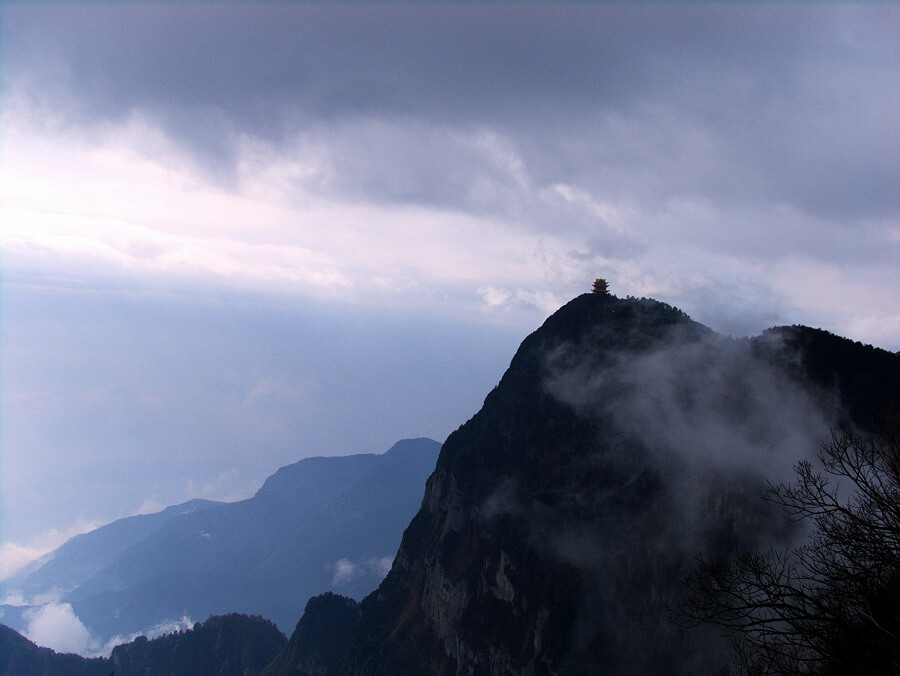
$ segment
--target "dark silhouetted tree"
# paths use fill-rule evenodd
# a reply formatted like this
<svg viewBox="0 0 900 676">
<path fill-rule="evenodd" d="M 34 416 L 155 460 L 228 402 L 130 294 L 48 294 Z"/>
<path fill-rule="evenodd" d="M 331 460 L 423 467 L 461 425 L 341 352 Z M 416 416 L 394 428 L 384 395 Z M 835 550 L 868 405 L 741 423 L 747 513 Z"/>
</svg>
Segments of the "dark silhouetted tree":
<svg viewBox="0 0 900 676">
<path fill-rule="evenodd" d="M 821 471 L 805 460 L 796 466 L 796 482 L 769 487 L 767 498 L 784 508 L 790 517 L 810 525 L 807 542 L 793 549 L 743 552 L 728 560 L 702 559 L 686 580 L 690 592 L 681 611 L 686 623 L 713 622 L 731 631 L 735 638 L 738 668 L 745 674 L 819 674 L 831 676 L 859 674 L 900 674 L 900 434 L 896 419 L 871 436 L 850 432 L 835 435 L 820 449 Z"/>
</svg>

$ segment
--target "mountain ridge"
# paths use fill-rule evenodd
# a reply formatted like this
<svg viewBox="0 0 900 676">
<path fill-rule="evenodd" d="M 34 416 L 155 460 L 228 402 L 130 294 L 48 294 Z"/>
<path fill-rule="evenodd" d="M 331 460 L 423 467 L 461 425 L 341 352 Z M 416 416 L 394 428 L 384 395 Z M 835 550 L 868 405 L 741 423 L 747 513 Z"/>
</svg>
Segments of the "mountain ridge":
<svg viewBox="0 0 900 676">
<path fill-rule="evenodd" d="M 76 535 L 5 581 L 3 586 L 17 589 L 27 594 L 44 592 L 49 584 L 67 590 L 82 583 L 111 562 L 127 547 L 141 540 L 159 527 L 170 518 L 225 503 L 200 499 L 192 499 L 180 504 L 170 506 L 158 512 L 122 518 L 88 532 Z M 60 570 L 61 564 L 70 570 Z"/>
<path fill-rule="evenodd" d="M 302 459 L 275 472 L 251 498 L 235 503 L 186 503 L 137 521 L 124 520 L 100 529 L 100 536 L 135 525 L 154 524 L 149 533 L 145 527 L 93 574 L 58 599 L 71 605 L 76 615 L 102 644 L 114 636 L 143 632 L 165 621 L 238 612 L 266 616 L 287 628 L 292 627 L 309 596 L 331 589 L 360 598 L 377 585 L 398 545 L 403 528 L 419 506 L 424 483 L 433 468 L 440 444 L 428 438 L 400 441 L 385 453 Z M 21 631 L 26 628 L 21 609 L 8 608 L 4 620 Z M 98 534 L 64 544 L 64 552 L 98 539 Z M 47 592 L 30 586 L 30 594 Z"/>
</svg>

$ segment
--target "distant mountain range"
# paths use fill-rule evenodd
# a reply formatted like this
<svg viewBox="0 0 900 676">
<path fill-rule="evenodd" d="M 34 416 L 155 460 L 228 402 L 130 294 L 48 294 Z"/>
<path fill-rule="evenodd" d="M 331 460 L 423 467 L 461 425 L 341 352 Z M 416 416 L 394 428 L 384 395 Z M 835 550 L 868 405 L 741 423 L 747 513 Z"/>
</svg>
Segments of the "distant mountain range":
<svg viewBox="0 0 900 676">
<path fill-rule="evenodd" d="M 418 513 L 408 522 L 388 575 L 362 602 L 325 592 L 297 605 L 298 580 L 314 574 L 290 554 L 301 551 L 327 570 L 320 580 L 336 582 L 378 562 L 363 485 L 386 480 L 376 471 L 336 492 L 315 493 L 323 485 L 309 486 L 306 498 L 329 505 L 313 512 L 317 524 L 341 525 L 349 539 L 329 550 L 310 546 L 319 530 L 268 523 L 229 554 L 219 545 L 239 521 L 228 506 L 202 506 L 133 545 L 69 596 L 77 609 L 79 600 L 114 595 L 125 614 L 129 607 L 117 584 L 128 590 L 143 558 L 164 578 L 176 569 L 194 574 L 189 584 L 204 585 L 204 569 L 216 580 L 226 580 L 207 547 L 234 562 L 227 570 L 242 570 L 240 581 L 258 582 L 270 566 L 258 549 L 266 541 L 276 560 L 298 561 L 295 573 L 271 574 L 272 591 L 292 598 L 286 606 L 307 608 L 290 638 L 262 671 L 265 675 L 388 676 L 398 675 L 549 676 L 688 675 L 726 673 L 732 647 L 719 629 L 701 626 L 688 631 L 669 620 L 683 593 L 682 580 L 699 554 L 728 557 L 741 546 L 795 544 L 803 534 L 775 506 L 760 499 L 767 483 L 792 479 L 794 462 L 812 456 L 833 428 L 871 429 L 880 413 L 900 401 L 900 356 L 803 326 L 774 328 L 753 339 L 725 338 L 663 302 L 593 293 L 573 299 L 524 340 L 499 384 L 488 395 L 481 410 L 446 439 L 427 483 Z M 252 512 L 271 515 L 290 492 L 299 463 L 276 474 L 261 490 Z M 165 644 L 153 642 L 148 655 L 115 672 L 120 676 L 155 673 L 148 660 L 169 660 L 190 631 Z M 180 563 L 166 562 L 164 545 L 176 542 Z M 227 663 L 205 642 L 206 663 Z M 87 660 L 58 676 L 86 674 Z M 280 613 L 288 610 L 266 597 Z M 153 588 L 147 579 L 135 588 Z"/>
<path fill-rule="evenodd" d="M 331 590 L 360 599 L 377 585 L 390 566 L 404 528 L 420 504 L 425 481 L 433 469 L 441 444 L 427 438 L 399 441 L 387 453 L 308 458 L 281 469 L 268 478 L 253 498 L 232 504 L 196 500 L 149 515 L 123 519 L 72 539 L 4 586 L 30 599 L 54 596 L 57 602 L 67 603 L 101 645 L 114 636 L 129 636 L 183 617 L 198 619 L 233 612 L 264 616 L 290 632 L 310 596 Z M 28 607 L 3 607 L 3 622 L 20 631 L 27 630 Z"/>
<path fill-rule="evenodd" d="M 75 536 L 50 553 L 33 562 L 3 583 L 4 588 L 19 591 L 29 597 L 46 594 L 54 590 L 70 590 L 76 588 L 110 565 L 128 548 L 139 543 L 162 528 L 170 519 L 223 503 L 196 499 L 179 505 L 169 507 L 157 513 L 124 518 L 89 532 Z"/>
</svg>

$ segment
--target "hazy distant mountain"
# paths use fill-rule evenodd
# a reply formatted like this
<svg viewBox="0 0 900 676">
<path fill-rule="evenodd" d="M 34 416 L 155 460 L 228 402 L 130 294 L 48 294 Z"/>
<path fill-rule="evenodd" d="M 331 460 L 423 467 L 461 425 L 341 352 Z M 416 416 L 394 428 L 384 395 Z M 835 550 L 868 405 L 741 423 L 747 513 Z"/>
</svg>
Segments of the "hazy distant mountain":
<svg viewBox="0 0 900 676">
<path fill-rule="evenodd" d="M 90 532 L 73 537 L 52 552 L 33 563 L 2 584 L 5 588 L 19 590 L 27 597 L 45 594 L 55 589 L 64 591 L 76 588 L 111 564 L 128 548 L 145 539 L 161 528 L 172 518 L 195 512 L 221 503 L 205 500 L 196 499 L 176 506 L 171 506 L 157 513 L 124 518 Z"/>
<path fill-rule="evenodd" d="M 153 515 L 122 520 L 65 543 L 40 567 L 18 582 L 31 596 L 55 588 L 70 588 L 59 600 L 70 603 L 79 618 L 99 640 L 146 631 L 155 625 L 187 616 L 194 619 L 234 612 L 261 615 L 291 630 L 310 596 L 331 590 L 360 599 L 377 585 L 388 568 L 406 525 L 420 504 L 426 478 L 432 470 L 441 444 L 426 438 L 400 441 L 385 453 L 309 458 L 281 469 L 268 479 L 253 498 L 235 503 L 209 503 L 196 501 Z M 24 620 L 9 612 L 2 621 L 24 631 Z"/>
<path fill-rule="evenodd" d="M 114 649 L 110 658 L 87 659 L 76 655 L 60 654 L 46 648 L 40 648 L 8 627 L 0 625 L 0 676 L 107 676 L 112 673 L 122 676 L 257 676 L 286 645 L 286 638 L 272 623 L 262 618 L 234 614 L 226 616 L 213 617 L 187 631 L 176 632 L 152 640 L 142 637 Z"/>
</svg>

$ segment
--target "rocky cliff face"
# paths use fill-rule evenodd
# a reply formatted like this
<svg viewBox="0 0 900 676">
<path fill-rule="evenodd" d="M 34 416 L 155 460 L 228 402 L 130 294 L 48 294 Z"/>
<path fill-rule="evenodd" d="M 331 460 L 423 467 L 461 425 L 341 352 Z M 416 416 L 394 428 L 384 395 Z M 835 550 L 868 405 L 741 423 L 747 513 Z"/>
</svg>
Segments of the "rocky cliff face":
<svg viewBox="0 0 900 676">
<path fill-rule="evenodd" d="M 832 358 L 806 348 L 823 334 L 800 328 L 771 332 L 751 341 L 722 338 L 672 307 L 656 302 L 593 294 L 574 299 L 524 341 L 499 385 L 488 396 L 481 411 L 448 438 L 427 486 L 422 507 L 406 531 L 392 570 L 377 591 L 365 599 L 343 670 L 343 674 L 709 674 L 725 663 L 728 646 L 714 631 L 683 632 L 668 621 L 668 609 L 677 604 L 681 578 L 699 552 L 726 555 L 737 546 L 763 541 L 785 542 L 794 537 L 791 526 L 760 499 L 766 479 L 789 478 L 791 464 L 811 453 L 833 423 L 847 419 L 849 409 L 858 418 L 898 392 L 898 357 L 836 338 L 841 364 L 852 354 L 861 355 L 847 373 L 839 374 Z M 878 394 L 862 408 L 847 403 L 862 391 Z"/>
</svg>

